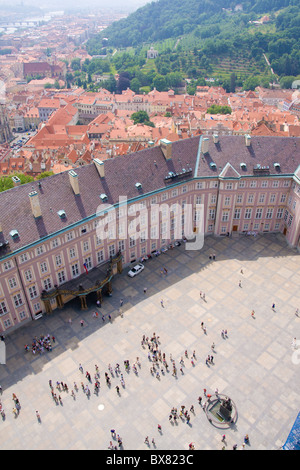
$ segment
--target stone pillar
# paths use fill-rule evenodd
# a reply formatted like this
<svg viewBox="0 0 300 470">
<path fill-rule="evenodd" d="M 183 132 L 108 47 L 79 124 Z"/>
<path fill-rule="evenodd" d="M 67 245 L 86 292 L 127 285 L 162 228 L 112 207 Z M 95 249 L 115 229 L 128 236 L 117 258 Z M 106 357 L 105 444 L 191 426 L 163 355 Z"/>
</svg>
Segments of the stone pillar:
<svg viewBox="0 0 300 470">
<path fill-rule="evenodd" d="M 86 296 L 84 295 L 82 296 L 80 296 L 81 304 L 81 308 L 82 310 L 86 310 L 87 308 Z"/>
<path fill-rule="evenodd" d="M 122 264 L 122 256 L 120 256 L 120 258 L 117 262 L 117 271 L 120 275 L 121 274 L 123 269 Z"/>
<path fill-rule="evenodd" d="M 108 283 L 108 295 L 111 296 L 112 296 L 112 283 L 110 280 Z"/>
<path fill-rule="evenodd" d="M 99 300 L 102 304 L 102 289 L 100 289 L 96 292 L 97 296 L 97 300 Z"/>
<path fill-rule="evenodd" d="M 51 314 L 52 312 L 52 308 L 51 303 L 49 299 L 44 299 L 46 300 L 43 300 L 45 308 L 46 314 Z"/>
<path fill-rule="evenodd" d="M 63 297 L 62 299 L 62 294 L 58 293 L 56 297 L 56 300 L 58 308 L 63 308 L 64 306 Z"/>
</svg>

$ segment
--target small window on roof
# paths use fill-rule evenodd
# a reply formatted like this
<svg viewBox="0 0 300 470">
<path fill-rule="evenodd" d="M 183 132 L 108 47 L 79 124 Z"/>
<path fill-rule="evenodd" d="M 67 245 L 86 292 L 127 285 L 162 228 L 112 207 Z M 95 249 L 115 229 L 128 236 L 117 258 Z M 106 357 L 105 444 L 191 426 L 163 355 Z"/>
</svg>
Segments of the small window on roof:
<svg viewBox="0 0 300 470">
<path fill-rule="evenodd" d="M 10 233 L 9 233 L 12 238 L 15 239 L 19 237 L 19 234 L 17 230 L 11 230 Z"/>
<path fill-rule="evenodd" d="M 100 195 L 101 200 L 104 201 L 108 199 L 107 195 L 103 193 Z"/>
<path fill-rule="evenodd" d="M 64 210 L 59 210 L 57 213 L 61 219 L 66 218 L 66 214 Z"/>
</svg>

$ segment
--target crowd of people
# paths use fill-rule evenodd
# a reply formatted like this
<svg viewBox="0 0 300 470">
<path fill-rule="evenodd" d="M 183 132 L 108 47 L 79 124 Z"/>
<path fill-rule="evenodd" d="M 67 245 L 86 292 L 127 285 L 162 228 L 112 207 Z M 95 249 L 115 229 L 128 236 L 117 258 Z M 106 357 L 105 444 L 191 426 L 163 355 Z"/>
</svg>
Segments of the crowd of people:
<svg viewBox="0 0 300 470">
<path fill-rule="evenodd" d="M 46 335 L 42 335 L 38 338 L 39 337 L 34 337 L 30 346 L 27 343 L 24 347 L 25 351 L 31 351 L 34 355 L 37 353 L 42 354 L 46 351 L 52 351 L 52 343 L 55 343 L 55 337 L 52 335 L 48 334 Z"/>
</svg>

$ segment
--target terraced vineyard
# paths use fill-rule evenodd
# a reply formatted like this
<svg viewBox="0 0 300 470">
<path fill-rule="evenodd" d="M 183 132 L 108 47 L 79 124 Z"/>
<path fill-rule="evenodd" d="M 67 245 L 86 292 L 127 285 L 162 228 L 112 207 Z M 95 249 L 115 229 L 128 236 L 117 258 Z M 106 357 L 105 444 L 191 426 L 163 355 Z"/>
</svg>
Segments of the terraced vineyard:
<svg viewBox="0 0 300 470">
<path fill-rule="evenodd" d="M 252 59 L 247 58 L 243 57 L 235 58 L 231 58 L 227 57 L 218 59 L 215 63 L 211 62 L 212 71 L 212 76 L 216 76 L 224 78 L 229 78 L 233 72 L 239 77 L 244 77 L 246 78 L 251 75 L 263 75 L 266 71 L 266 67 L 261 67 L 257 62 Z"/>
</svg>

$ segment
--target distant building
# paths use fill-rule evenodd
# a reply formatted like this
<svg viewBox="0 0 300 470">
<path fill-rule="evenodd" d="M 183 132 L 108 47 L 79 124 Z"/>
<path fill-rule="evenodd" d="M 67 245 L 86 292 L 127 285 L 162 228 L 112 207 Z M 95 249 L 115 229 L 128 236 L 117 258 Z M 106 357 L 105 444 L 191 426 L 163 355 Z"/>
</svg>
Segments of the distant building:
<svg viewBox="0 0 300 470">
<path fill-rule="evenodd" d="M 42 78 L 46 77 L 50 78 L 63 79 L 65 75 L 66 71 L 66 66 L 61 64 L 60 65 L 56 64 L 51 64 L 47 62 L 23 62 L 23 79 L 29 78 L 33 78 L 40 77 Z"/>
<path fill-rule="evenodd" d="M 156 50 L 152 47 L 150 47 L 150 48 L 147 52 L 147 59 L 154 59 L 158 57 L 158 51 Z"/>
</svg>

